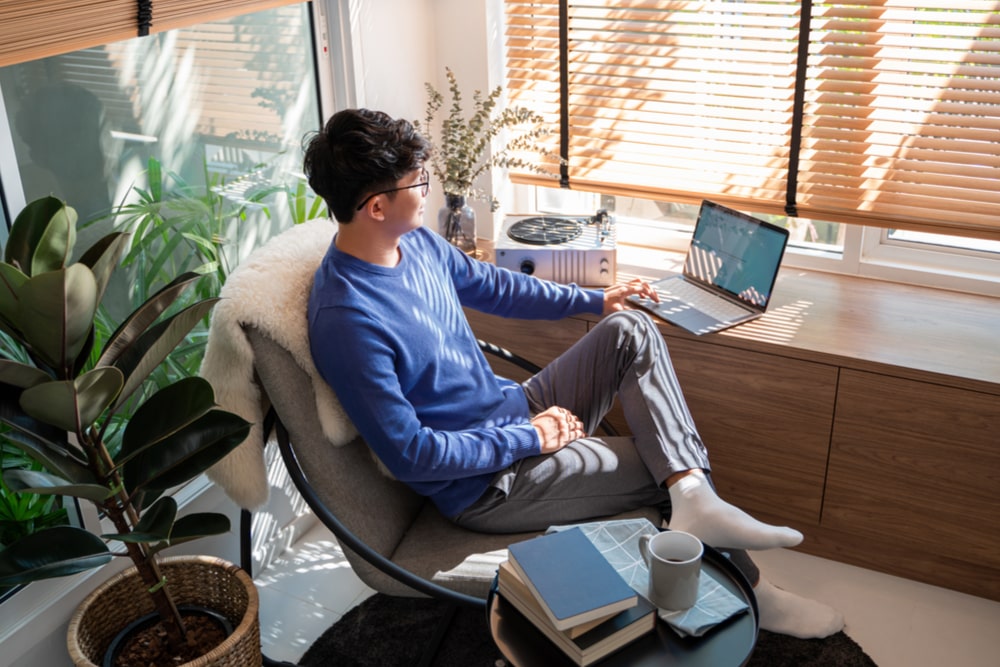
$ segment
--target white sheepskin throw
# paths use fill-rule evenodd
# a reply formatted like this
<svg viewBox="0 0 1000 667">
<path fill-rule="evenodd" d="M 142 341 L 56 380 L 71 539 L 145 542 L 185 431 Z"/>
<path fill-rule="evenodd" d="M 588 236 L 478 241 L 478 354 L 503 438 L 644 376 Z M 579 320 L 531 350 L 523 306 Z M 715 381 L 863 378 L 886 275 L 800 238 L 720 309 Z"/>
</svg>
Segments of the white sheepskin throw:
<svg viewBox="0 0 1000 667">
<path fill-rule="evenodd" d="M 318 414 L 324 432 L 332 445 L 341 446 L 353 440 L 357 433 L 330 387 L 319 375 L 313 363 L 309 347 L 307 323 L 307 303 L 315 271 L 329 246 L 336 228 L 335 222 L 323 218 L 293 226 L 254 251 L 228 278 L 221 291 L 221 299 L 213 309 L 206 350 L 199 374 L 213 385 L 218 406 L 242 417 L 253 425 L 248 438 L 208 471 L 208 477 L 242 508 L 255 509 L 267 502 L 269 487 L 264 457 L 262 427 L 263 411 L 259 389 L 254 380 L 253 351 L 240 325 L 251 325 L 288 350 L 312 381 Z"/>
</svg>

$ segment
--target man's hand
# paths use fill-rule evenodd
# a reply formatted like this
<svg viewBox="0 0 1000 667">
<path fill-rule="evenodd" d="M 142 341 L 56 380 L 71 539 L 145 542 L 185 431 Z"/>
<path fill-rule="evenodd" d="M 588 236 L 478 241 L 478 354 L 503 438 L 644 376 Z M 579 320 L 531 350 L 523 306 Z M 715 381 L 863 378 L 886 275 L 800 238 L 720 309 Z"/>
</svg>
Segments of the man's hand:
<svg viewBox="0 0 1000 667">
<path fill-rule="evenodd" d="M 625 309 L 626 305 L 626 298 L 633 295 L 638 295 L 651 299 L 656 302 L 659 302 L 659 298 L 654 289 L 646 282 L 637 278 L 626 283 L 618 284 L 605 288 L 604 293 L 604 301 L 603 314 L 607 315 L 611 313 Z"/>
<path fill-rule="evenodd" d="M 581 420 L 568 410 L 557 406 L 553 406 L 536 415 L 531 421 L 539 436 L 542 453 L 552 453 L 564 447 L 571 442 L 585 436 L 583 425 Z"/>
</svg>

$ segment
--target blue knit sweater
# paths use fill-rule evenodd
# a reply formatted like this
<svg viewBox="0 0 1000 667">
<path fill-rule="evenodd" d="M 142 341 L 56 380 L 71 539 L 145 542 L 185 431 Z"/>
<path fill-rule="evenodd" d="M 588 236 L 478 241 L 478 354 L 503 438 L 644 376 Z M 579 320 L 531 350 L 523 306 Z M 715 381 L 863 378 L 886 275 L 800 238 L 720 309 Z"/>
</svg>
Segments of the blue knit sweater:
<svg viewBox="0 0 1000 667">
<path fill-rule="evenodd" d="M 400 239 L 401 261 L 393 268 L 372 265 L 330 247 L 315 275 L 308 311 L 311 352 L 318 371 L 331 386 L 360 434 L 397 479 L 434 501 L 445 516 L 455 516 L 481 496 L 495 474 L 517 460 L 540 453 L 539 437 L 532 427 L 526 397 L 518 384 L 495 375 L 480 350 L 462 310 L 463 305 L 492 314 L 525 319 L 556 319 L 583 312 L 602 313 L 604 291 L 554 284 L 473 260 L 425 228 L 418 228 Z"/>
</svg>

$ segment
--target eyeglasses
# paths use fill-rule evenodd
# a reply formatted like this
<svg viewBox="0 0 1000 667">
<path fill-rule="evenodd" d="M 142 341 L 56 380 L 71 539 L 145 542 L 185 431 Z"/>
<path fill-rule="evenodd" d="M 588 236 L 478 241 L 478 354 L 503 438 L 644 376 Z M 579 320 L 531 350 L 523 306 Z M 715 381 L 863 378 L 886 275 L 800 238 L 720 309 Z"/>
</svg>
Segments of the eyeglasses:
<svg viewBox="0 0 1000 667">
<path fill-rule="evenodd" d="M 386 194 L 403 190 L 415 188 L 421 188 L 421 195 L 425 197 L 428 195 L 430 185 L 429 174 L 426 169 L 421 169 L 421 182 L 406 186 L 389 189 L 373 193 L 367 197 L 357 206 L 356 211 L 360 211 L 373 198 L 381 194 Z"/>
</svg>

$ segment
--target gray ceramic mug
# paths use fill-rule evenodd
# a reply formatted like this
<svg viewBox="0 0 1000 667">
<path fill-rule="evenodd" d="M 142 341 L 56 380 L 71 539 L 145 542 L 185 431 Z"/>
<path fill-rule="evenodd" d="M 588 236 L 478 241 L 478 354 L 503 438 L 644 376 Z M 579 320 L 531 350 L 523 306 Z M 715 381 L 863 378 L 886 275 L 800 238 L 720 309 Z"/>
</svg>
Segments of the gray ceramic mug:
<svg viewBox="0 0 1000 667">
<path fill-rule="evenodd" d="M 703 548 L 702 542 L 696 537 L 686 532 L 667 530 L 653 535 L 641 535 L 639 543 L 640 551 L 648 567 L 649 573 L 648 599 L 660 609 L 675 611 L 689 608 L 695 604 L 697 598 Z"/>
</svg>

